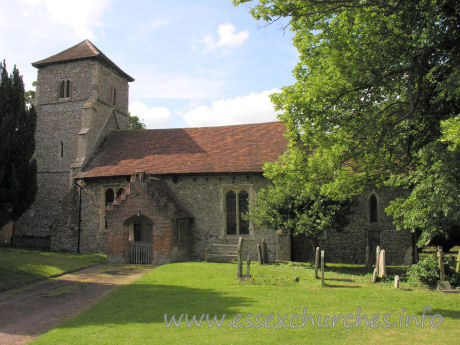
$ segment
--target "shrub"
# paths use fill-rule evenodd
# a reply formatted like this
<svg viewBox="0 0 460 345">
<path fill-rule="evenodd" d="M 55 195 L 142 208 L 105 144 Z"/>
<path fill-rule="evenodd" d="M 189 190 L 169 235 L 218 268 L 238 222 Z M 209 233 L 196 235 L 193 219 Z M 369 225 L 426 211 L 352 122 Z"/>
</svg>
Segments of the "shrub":
<svg viewBox="0 0 460 345">
<path fill-rule="evenodd" d="M 407 273 L 409 282 L 416 285 L 423 284 L 433 288 L 436 286 L 440 273 L 437 256 L 433 255 L 421 260 L 416 264 L 412 265 L 409 269 Z M 446 278 L 446 280 L 450 282 L 453 288 L 460 285 L 460 276 L 449 263 L 445 257 L 444 259 L 444 267 Z"/>
</svg>

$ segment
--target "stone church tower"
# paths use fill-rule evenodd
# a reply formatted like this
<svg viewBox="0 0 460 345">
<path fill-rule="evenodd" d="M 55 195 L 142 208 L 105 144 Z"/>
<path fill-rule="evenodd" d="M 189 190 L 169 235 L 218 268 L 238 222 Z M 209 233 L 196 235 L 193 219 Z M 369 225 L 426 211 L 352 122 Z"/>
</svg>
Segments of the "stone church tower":
<svg viewBox="0 0 460 345">
<path fill-rule="evenodd" d="M 128 128 L 128 82 L 135 80 L 125 73 L 89 41 L 86 40 L 58 54 L 32 64 L 38 71 L 35 104 L 37 112 L 36 147 L 38 192 L 34 204 L 14 225 L 13 245 L 44 248 L 49 247 L 50 232 L 60 212 L 62 200 L 75 188 L 73 178 L 94 155 L 98 146 L 112 130 L 124 129 Z"/>
</svg>

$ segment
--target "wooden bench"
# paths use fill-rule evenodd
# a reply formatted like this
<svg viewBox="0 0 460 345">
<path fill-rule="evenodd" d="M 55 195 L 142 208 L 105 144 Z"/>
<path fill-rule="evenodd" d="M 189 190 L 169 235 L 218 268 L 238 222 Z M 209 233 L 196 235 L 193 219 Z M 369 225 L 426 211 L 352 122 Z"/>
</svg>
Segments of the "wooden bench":
<svg viewBox="0 0 460 345">
<path fill-rule="evenodd" d="M 210 248 L 206 248 L 205 251 L 205 261 L 209 261 L 210 258 L 223 258 L 228 259 L 224 261 L 226 261 L 230 260 L 237 259 L 238 255 L 237 254 L 237 245 L 229 244 L 212 244 Z"/>
</svg>

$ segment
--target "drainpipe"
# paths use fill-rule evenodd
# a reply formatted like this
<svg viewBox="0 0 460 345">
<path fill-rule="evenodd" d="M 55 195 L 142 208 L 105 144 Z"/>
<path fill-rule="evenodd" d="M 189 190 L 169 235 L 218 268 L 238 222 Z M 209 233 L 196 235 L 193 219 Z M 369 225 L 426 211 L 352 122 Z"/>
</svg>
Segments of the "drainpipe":
<svg viewBox="0 0 460 345">
<path fill-rule="evenodd" d="M 79 185 L 75 179 L 74 181 L 75 185 L 79 188 L 79 196 L 78 215 L 78 223 L 77 242 L 77 252 L 79 255 L 80 251 L 80 242 L 81 224 L 81 210 L 82 192 L 82 186 Z"/>
</svg>

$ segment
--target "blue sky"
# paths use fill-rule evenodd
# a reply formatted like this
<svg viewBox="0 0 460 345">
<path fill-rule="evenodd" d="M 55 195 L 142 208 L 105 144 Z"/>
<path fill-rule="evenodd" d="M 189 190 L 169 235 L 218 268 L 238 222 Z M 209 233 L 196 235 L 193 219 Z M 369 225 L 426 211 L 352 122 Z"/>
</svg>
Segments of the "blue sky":
<svg viewBox="0 0 460 345">
<path fill-rule="evenodd" d="M 5 59 L 9 70 L 15 63 L 23 75 L 27 88 L 31 88 L 31 82 L 36 79 L 36 70 L 29 64 L 55 54 L 76 44 L 85 39 L 89 39 L 121 68 L 136 79 L 130 86 L 130 110 L 132 114 L 139 115 L 149 128 L 188 127 L 251 123 L 277 120 L 268 95 L 294 82 L 292 71 L 298 59 L 296 51 L 292 44 L 292 32 L 282 30 L 280 23 L 268 26 L 258 22 L 250 16 L 248 6 L 233 7 L 231 0 L 155 0 L 151 1 L 91 0 L 68 1 L 64 0 L 2 0 L 0 4 L 0 59 Z"/>
</svg>

